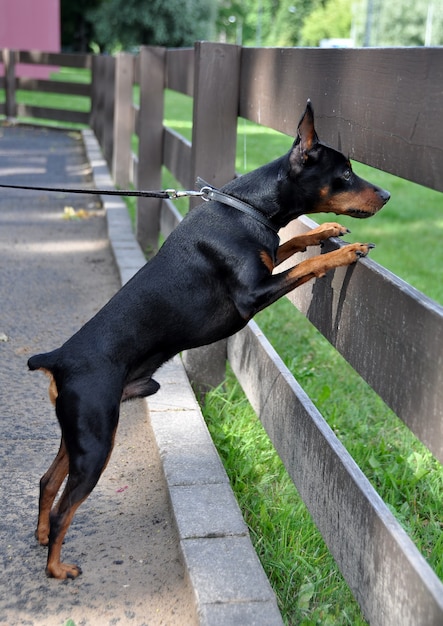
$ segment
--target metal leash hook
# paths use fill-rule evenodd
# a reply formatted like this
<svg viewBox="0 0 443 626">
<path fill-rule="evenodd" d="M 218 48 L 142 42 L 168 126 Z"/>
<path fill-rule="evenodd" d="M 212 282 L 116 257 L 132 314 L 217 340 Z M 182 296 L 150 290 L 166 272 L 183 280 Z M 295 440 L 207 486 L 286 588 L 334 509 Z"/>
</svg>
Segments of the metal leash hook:
<svg viewBox="0 0 443 626">
<path fill-rule="evenodd" d="M 166 189 L 165 191 L 168 195 L 170 200 L 171 199 L 176 199 L 184 197 L 199 197 L 203 196 L 202 190 L 200 191 L 193 191 L 191 190 L 181 191 L 173 189 Z"/>
</svg>

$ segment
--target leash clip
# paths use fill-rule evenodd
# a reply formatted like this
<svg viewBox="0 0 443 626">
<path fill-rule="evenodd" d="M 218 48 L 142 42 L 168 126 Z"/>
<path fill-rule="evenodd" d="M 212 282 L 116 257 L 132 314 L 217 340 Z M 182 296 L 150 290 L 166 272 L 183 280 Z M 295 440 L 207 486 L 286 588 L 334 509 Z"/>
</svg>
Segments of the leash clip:
<svg viewBox="0 0 443 626">
<path fill-rule="evenodd" d="M 200 191 L 200 194 L 202 198 L 205 202 L 207 202 L 213 199 L 213 190 L 214 189 L 209 186 L 203 186 Z"/>
<path fill-rule="evenodd" d="M 203 195 L 201 191 L 197 191 L 189 190 L 180 191 L 173 189 L 166 189 L 164 193 L 168 194 L 169 199 L 176 199 L 184 197 L 195 196 L 201 196 Z"/>
</svg>

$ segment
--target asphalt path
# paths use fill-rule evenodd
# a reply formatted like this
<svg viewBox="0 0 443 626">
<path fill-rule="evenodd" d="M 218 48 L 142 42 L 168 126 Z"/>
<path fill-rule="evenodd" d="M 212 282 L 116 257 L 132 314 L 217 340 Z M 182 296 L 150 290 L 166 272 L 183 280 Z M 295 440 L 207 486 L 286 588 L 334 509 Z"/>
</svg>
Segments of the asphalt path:
<svg viewBox="0 0 443 626">
<path fill-rule="evenodd" d="M 80 564 L 84 573 L 74 581 L 54 581 L 45 576 L 46 549 L 38 545 L 34 537 L 37 516 L 38 482 L 59 447 L 59 428 L 47 395 L 47 380 L 39 372 L 27 372 L 26 361 L 31 354 L 56 348 L 96 312 L 121 285 L 107 237 L 105 216 L 95 196 L 9 190 L 0 189 L 0 466 L 1 470 L 0 535 L 3 563 L 0 575 L 0 624 L 54 626 L 72 622 L 77 626 L 117 624 L 183 626 L 197 623 L 194 596 L 183 567 L 158 452 L 153 438 L 145 403 L 136 401 L 123 405 L 114 454 L 93 495 L 79 508 L 66 538 L 62 557 Z M 32 127 L 0 126 L 0 183 L 81 187 L 92 184 L 80 134 Z"/>
</svg>

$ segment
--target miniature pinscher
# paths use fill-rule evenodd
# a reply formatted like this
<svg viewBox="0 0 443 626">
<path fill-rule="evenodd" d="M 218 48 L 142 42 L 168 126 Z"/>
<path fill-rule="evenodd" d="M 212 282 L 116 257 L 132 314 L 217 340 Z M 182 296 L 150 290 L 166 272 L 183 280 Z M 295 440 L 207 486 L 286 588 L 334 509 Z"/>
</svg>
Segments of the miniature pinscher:
<svg viewBox="0 0 443 626">
<path fill-rule="evenodd" d="M 119 418 L 119 406 L 122 401 L 154 394 L 160 386 L 151 376 L 161 365 L 181 351 L 215 342 L 240 330 L 257 313 L 285 294 L 314 277 L 321 277 L 330 269 L 351 264 L 368 254 L 371 244 L 354 243 L 303 261 L 280 273 L 273 274 L 274 268 L 297 252 L 349 231 L 335 222 L 324 224 L 279 246 L 278 230 L 302 214 L 326 212 L 362 218 L 372 216 L 389 200 L 389 193 L 357 176 L 344 155 L 319 141 L 314 126 L 313 108 L 308 100 L 294 143 L 287 154 L 226 184 L 222 189 L 222 200 L 210 200 L 191 210 L 151 260 L 89 321 L 62 346 L 51 352 L 32 356 L 28 363 L 30 370 L 43 370 L 50 378 L 49 392 L 61 429 L 61 444 L 55 459 L 40 481 L 39 515 L 36 536 L 40 544 L 49 546 L 46 574 L 59 579 L 76 578 L 82 572 L 78 566 L 61 562 L 62 542 L 76 510 L 94 488 L 109 459 Z M 66 476 L 68 481 L 55 507 L 54 500 Z M 236 210 L 223 197 L 238 205 L 249 207 L 250 211 Z"/>
</svg>

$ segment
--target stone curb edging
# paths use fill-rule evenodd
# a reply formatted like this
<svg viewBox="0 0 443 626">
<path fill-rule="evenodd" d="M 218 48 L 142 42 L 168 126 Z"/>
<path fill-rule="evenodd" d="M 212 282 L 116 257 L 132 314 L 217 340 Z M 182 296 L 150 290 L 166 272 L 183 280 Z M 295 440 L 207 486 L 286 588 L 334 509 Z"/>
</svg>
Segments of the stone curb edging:
<svg viewBox="0 0 443 626">
<path fill-rule="evenodd" d="M 156 377 L 161 386 L 159 392 L 149 398 L 148 406 L 153 431 L 160 454 L 184 561 L 195 594 L 201 626 L 279 626 L 283 624 L 275 596 L 250 540 L 249 534 L 226 474 L 208 431 L 180 358 L 177 356 L 158 371 Z M 102 196 L 102 202 L 106 212 L 109 238 L 123 285 L 145 264 L 145 258 L 134 236 L 126 205 L 119 196 Z M 114 189 L 113 182 L 93 131 L 89 129 L 81 131 L 96 188 Z"/>
</svg>

